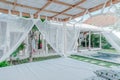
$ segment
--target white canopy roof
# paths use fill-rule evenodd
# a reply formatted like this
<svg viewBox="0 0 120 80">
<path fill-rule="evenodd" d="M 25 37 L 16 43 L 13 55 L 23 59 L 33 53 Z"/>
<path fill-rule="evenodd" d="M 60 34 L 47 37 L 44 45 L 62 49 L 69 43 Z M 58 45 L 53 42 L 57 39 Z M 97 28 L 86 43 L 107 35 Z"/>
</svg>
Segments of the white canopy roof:
<svg viewBox="0 0 120 80">
<path fill-rule="evenodd" d="M 107 6 L 109 6 L 109 5 L 111 1 L 111 0 L 91 0 L 93 1 L 89 0 L 0 0 L 0 12 L 7 13 L 8 13 L 8 10 L 12 10 L 12 14 L 19 15 L 19 12 L 22 12 L 23 16 L 29 16 L 29 14 L 33 14 L 35 18 L 36 17 L 39 15 L 41 15 L 44 19 L 46 15 L 49 19 L 56 18 L 62 19 L 64 21 L 69 19 L 67 18 L 73 17 L 71 18 L 76 18 L 83 15 L 87 9 L 88 10 L 91 12 L 101 9 L 105 2 L 107 2 Z M 120 2 L 119 0 L 112 0 L 112 3 L 114 4 Z"/>
</svg>

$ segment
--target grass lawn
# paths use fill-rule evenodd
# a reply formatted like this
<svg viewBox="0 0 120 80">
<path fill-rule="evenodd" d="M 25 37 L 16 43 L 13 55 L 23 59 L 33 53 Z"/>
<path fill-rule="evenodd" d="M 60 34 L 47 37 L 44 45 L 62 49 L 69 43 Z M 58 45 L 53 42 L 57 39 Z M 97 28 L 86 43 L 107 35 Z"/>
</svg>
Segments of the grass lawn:
<svg viewBox="0 0 120 80">
<path fill-rule="evenodd" d="M 73 55 L 69 57 L 77 60 L 86 62 L 97 65 L 110 68 L 111 67 L 116 66 L 120 66 L 120 64 L 115 63 L 111 62 L 109 62 L 101 60 L 91 58 L 77 55 Z"/>
<path fill-rule="evenodd" d="M 39 57 L 33 58 L 33 61 L 31 62 L 41 61 L 51 59 L 58 58 L 62 56 L 56 55 L 52 56 L 43 57 Z M 19 64 L 25 63 L 29 63 L 29 58 L 21 60 L 17 60 L 13 61 L 13 63 L 14 65 Z"/>
<path fill-rule="evenodd" d="M 62 56 L 56 55 L 52 55 L 54 56 L 41 57 L 33 58 L 33 61 L 31 62 L 41 61 L 51 59 L 60 58 Z M 29 58 L 25 58 L 27 59 L 18 60 L 20 59 L 14 60 L 12 61 L 12 65 L 16 65 L 25 63 L 29 63 Z M 2 67 L 11 66 L 9 61 L 5 61 L 7 62 L 2 63 L 4 62 L 0 63 L 0 67 Z"/>
</svg>

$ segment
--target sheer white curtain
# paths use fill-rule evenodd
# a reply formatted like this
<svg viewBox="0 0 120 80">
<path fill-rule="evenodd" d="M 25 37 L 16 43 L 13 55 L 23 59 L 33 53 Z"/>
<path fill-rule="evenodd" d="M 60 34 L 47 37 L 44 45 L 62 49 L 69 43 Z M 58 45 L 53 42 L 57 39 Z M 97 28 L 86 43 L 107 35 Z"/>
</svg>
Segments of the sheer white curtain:
<svg viewBox="0 0 120 80">
<path fill-rule="evenodd" d="M 89 18 L 88 20 L 83 23 L 86 23 L 92 25 L 94 25 L 100 28 L 101 28 L 102 32 L 103 35 L 106 39 L 111 45 L 113 47 L 118 51 L 120 52 L 120 36 L 119 38 L 120 30 L 120 9 L 116 4 L 112 4 L 112 0 L 111 1 L 111 6 L 106 8 L 105 8 L 107 1 L 103 7 L 103 9 L 99 10 L 99 14 L 96 14 L 96 16 L 94 12 L 93 11 L 94 15 Z"/>
<path fill-rule="evenodd" d="M 76 50 L 77 43 L 78 45 L 77 41 L 79 37 L 79 35 L 81 28 L 80 30 L 80 26 L 76 25 L 72 25 L 70 26 L 66 26 L 66 43 L 65 41 L 66 45 L 67 50 L 66 48 L 68 54 L 70 54 L 76 52 L 77 48 Z"/>
<path fill-rule="evenodd" d="M 0 54 L 3 54 L 0 59 L 0 62 L 5 60 L 6 59 L 15 51 L 25 38 L 28 34 L 30 30 L 31 30 L 34 25 L 35 21 L 34 21 L 31 19 L 19 18 L 21 17 L 14 16 L 3 14 L 1 15 L 0 16 L 0 25 L 1 23 L 0 30 L 0 44 L 2 43 L 2 45 L 0 45 L 0 46 L 1 50 Z M 3 45 L 4 47 L 4 49 L 1 48 Z"/>
<path fill-rule="evenodd" d="M 37 26 L 39 30 L 42 34 L 45 39 L 51 46 L 58 54 L 62 55 L 64 55 L 60 53 L 63 53 L 64 46 L 63 41 L 64 43 L 63 34 L 64 36 L 63 31 L 62 25 L 63 26 L 62 24 L 58 25 L 59 24 L 52 24 L 52 23 L 48 21 L 42 22 L 40 20 L 36 23 L 36 27 Z"/>
<path fill-rule="evenodd" d="M 113 19 L 113 20 L 110 20 L 112 24 L 111 25 L 106 25 L 106 26 L 104 26 L 102 34 L 103 33 L 103 35 L 106 39 L 112 45 L 113 48 L 115 48 L 117 51 L 120 52 L 120 37 L 119 37 L 119 34 L 120 34 L 120 27 L 119 26 L 120 26 L 120 13 L 119 12 L 120 9 L 115 4 L 113 4 L 109 7 L 108 12 L 106 12 L 106 15 L 108 15 L 109 16 L 109 13 L 112 13 L 112 14 L 110 14 L 110 16 L 113 16 L 115 18 L 115 20 Z M 114 23 L 112 23 L 113 21 Z M 108 12 L 110 12 L 108 13 Z"/>
<path fill-rule="evenodd" d="M 4 51 L 5 47 L 6 39 L 7 27 L 6 23 L 1 21 L 0 24 L 0 58 L 2 56 L 5 50 Z M 3 26 L 4 26 L 4 27 L 3 28 Z"/>
<path fill-rule="evenodd" d="M 63 55 L 65 56 L 67 52 L 68 53 L 73 52 L 75 47 L 75 42 L 77 41 L 78 35 L 78 34 L 80 30 L 74 27 L 75 26 L 69 26 L 65 24 L 67 23 L 60 23 L 47 21 L 43 22 L 39 21 L 36 23 L 36 25 L 41 33 L 42 33 L 46 40 L 51 46 L 58 54 Z"/>
</svg>

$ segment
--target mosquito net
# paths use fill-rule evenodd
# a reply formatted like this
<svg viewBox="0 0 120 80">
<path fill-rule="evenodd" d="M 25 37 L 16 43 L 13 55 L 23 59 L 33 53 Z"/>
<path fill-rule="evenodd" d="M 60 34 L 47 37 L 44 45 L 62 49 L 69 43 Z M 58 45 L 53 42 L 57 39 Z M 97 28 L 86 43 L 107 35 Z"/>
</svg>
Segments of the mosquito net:
<svg viewBox="0 0 120 80">
<path fill-rule="evenodd" d="M 14 16 L 3 14 L 1 15 L 0 16 L 0 61 L 2 61 L 8 58 L 9 58 L 10 55 L 15 51 L 25 38 L 27 36 L 31 29 L 32 29 L 33 25 L 35 25 L 37 26 L 39 30 L 42 34 L 45 39 L 55 51 L 59 54 L 63 56 L 64 54 L 64 56 L 71 52 L 71 53 L 75 51 L 75 47 L 79 32 L 80 32 L 80 29 L 76 28 L 76 26 L 70 25 L 70 26 L 65 24 L 67 23 L 64 23 L 60 22 L 62 23 L 48 21 L 42 22 L 42 21 L 37 19 L 35 20 L 30 18 L 30 19 L 21 18 L 21 17 Z"/>
<path fill-rule="evenodd" d="M 28 33 L 31 29 L 33 26 L 35 21 L 34 21 L 31 19 L 26 19 L 15 16 L 8 15 L 4 14 L 0 15 L 0 61 L 2 61 L 8 58 L 17 48 L 22 42 L 24 40 Z"/>
<path fill-rule="evenodd" d="M 74 51 L 74 47 L 76 43 L 74 42 L 76 42 L 78 37 L 77 35 L 79 34 L 80 30 L 76 28 L 74 27 L 76 26 L 69 26 L 65 24 L 67 23 L 61 23 L 48 21 L 42 22 L 39 20 L 36 24 L 36 25 L 45 38 L 48 43 L 52 46 L 55 51 L 61 55 L 64 55 L 65 57 L 66 54 Z"/>
</svg>

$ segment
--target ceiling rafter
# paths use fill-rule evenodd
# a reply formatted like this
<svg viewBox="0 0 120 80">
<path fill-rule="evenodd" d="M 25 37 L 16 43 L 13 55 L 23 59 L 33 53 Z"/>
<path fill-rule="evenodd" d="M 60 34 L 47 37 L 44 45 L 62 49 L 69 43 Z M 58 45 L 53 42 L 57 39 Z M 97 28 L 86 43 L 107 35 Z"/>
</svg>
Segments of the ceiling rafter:
<svg viewBox="0 0 120 80">
<path fill-rule="evenodd" d="M 14 10 L 16 6 L 17 0 L 14 0 L 13 9 Z"/>
<path fill-rule="evenodd" d="M 62 7 L 62 4 L 68 6 L 69 8 L 62 11 L 63 12 L 58 12 L 49 10 L 45 10 L 45 7 L 42 11 L 50 13 L 54 13 L 56 15 L 47 17 L 50 19 L 53 19 L 53 17 L 56 19 L 56 16 L 61 15 L 65 15 L 69 17 L 72 17 L 72 19 L 76 18 L 85 14 L 83 13 L 86 11 L 84 7 L 83 9 L 84 11 L 76 15 L 64 13 L 66 12 L 73 8 L 79 8 L 77 7 L 81 8 L 83 8 L 78 5 L 80 5 L 78 1 L 78 3 L 74 5 L 67 3 L 59 1 L 53 0 L 48 0 L 48 2 L 51 1 L 49 2 L 53 1 L 52 2 L 57 4 L 61 4 Z M 25 8 L 32 9 L 37 11 L 43 9 L 41 8 L 42 9 L 39 8 L 30 6 L 17 3 L 17 1 L 16 0 L 13 2 L 6 0 L 0 0 L 0 2 L 10 5 L 13 5 L 13 8 L 15 7 L 14 6 L 17 7 Z M 101 9 L 104 4 L 100 4 L 94 7 L 89 9 L 89 12 L 91 12 Z M 12 10 L 12 14 L 19 15 L 19 11 L 16 10 L 15 12 L 15 9 L 13 9 Z M 0 12 L 7 13 L 8 13 L 8 10 L 6 9 L 1 9 L 0 7 Z M 120 0 L 112 0 L 113 4 L 120 2 Z M 26 16 L 24 15 L 28 16 L 31 14 L 23 12 L 23 16 Z M 63 21 L 67 21 L 70 19 L 66 18 L 64 19 L 61 20 Z M 106 6 L 106 7 L 109 6 L 110 6 L 110 2 L 108 2 Z M 36 18 L 37 18 L 38 14 L 37 16 L 33 16 Z M 42 18 L 45 18 L 45 16 L 42 16 Z M 85 1 L 87 0 L 82 0 Z"/>
<path fill-rule="evenodd" d="M 64 13 L 64 12 L 68 11 L 73 8 L 74 8 L 79 5 L 85 2 L 87 0 L 83 0 L 79 2 L 72 6 L 71 6 L 68 8 L 57 14 L 51 17 L 52 18 L 53 18 Z"/>
<path fill-rule="evenodd" d="M 41 8 L 34 14 L 36 16 L 37 15 L 42 11 L 54 1 L 55 0 L 48 0 L 46 4 Z"/>
<path fill-rule="evenodd" d="M 61 13 L 59 12 L 49 10 L 43 10 L 43 11 L 56 14 Z M 63 13 L 63 15 L 68 16 L 74 16 L 71 14 Z"/>
<path fill-rule="evenodd" d="M 90 11 L 88 12 L 93 12 L 102 8 L 103 8 L 104 4 L 105 3 L 98 5 L 92 8 L 88 9 Z M 78 14 L 73 16 L 72 19 L 74 19 L 83 15 L 85 15 L 83 14 L 87 11 L 84 11 Z M 120 0 L 112 0 L 112 3 L 115 4 L 119 2 L 120 2 Z M 111 1 L 109 0 L 106 4 L 105 8 L 106 7 L 110 6 Z M 62 20 L 67 21 L 70 19 L 68 18 Z"/>
<path fill-rule="evenodd" d="M 38 11 L 40 9 L 35 7 L 24 5 L 16 3 L 16 7 L 17 6 L 30 9 L 37 10 Z M 14 5 L 14 2 L 12 2 L 4 0 L 0 0 L 0 2 L 2 2 L 10 5 Z M 51 13 L 58 14 L 59 12 L 49 10 L 45 10 L 45 8 L 43 11 Z M 63 15 L 69 16 L 73 16 L 74 15 L 64 13 Z"/>
<path fill-rule="evenodd" d="M 52 1 L 55 3 L 67 6 L 71 7 L 72 6 L 74 5 L 67 3 L 59 1 Z M 76 6 L 76 8 L 84 10 L 86 9 L 79 6 Z"/>
<path fill-rule="evenodd" d="M 19 17 L 20 13 L 19 11 L 11 10 L 11 14 L 16 15 L 18 15 Z M 8 9 L 4 9 L 0 8 L 0 12 L 7 14 L 8 14 L 9 10 L 8 12 Z M 22 15 L 25 16 L 30 17 L 30 14 L 28 13 L 22 12 Z M 40 18 L 45 19 L 46 17 L 47 16 L 40 16 Z M 52 20 L 52 18 L 51 17 L 47 17 L 48 21 L 49 20 Z M 56 19 L 58 18 L 53 19 L 56 20 L 62 21 L 60 18 Z M 34 18 L 37 18 L 39 16 L 34 16 Z"/>
</svg>

